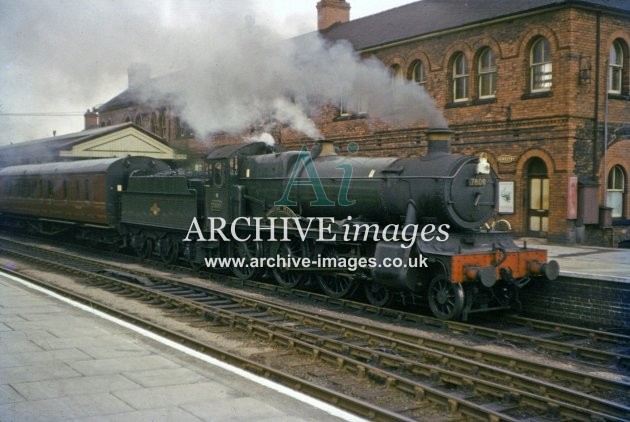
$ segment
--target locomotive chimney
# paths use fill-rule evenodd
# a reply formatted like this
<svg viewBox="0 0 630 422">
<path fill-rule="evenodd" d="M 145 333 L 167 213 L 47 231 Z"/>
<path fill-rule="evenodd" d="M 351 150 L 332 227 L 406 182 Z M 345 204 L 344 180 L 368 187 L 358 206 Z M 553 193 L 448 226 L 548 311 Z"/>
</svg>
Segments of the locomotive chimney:
<svg viewBox="0 0 630 422">
<path fill-rule="evenodd" d="M 447 128 L 431 128 L 426 131 L 427 141 L 427 155 L 437 153 L 441 153 L 450 154 L 450 141 L 452 137 L 453 131 Z"/>
<path fill-rule="evenodd" d="M 318 139 L 317 141 L 311 150 L 311 154 L 312 158 L 323 157 L 337 155 L 334 144 L 333 142 L 325 139 Z"/>
</svg>

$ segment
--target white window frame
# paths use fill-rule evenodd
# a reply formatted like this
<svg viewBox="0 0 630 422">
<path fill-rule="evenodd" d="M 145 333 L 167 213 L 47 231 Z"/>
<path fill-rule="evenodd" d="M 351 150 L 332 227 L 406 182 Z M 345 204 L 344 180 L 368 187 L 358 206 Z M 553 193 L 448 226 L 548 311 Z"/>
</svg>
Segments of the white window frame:
<svg viewBox="0 0 630 422">
<path fill-rule="evenodd" d="M 496 56 L 491 48 L 485 48 L 480 54 L 478 62 L 478 82 L 479 98 L 495 98 L 496 94 L 497 79 L 496 70 Z M 489 83 L 492 92 L 484 94 L 484 91 Z M 491 57 L 491 61 L 487 59 Z"/>
<path fill-rule="evenodd" d="M 453 102 L 461 102 L 469 100 L 469 79 L 468 62 L 466 56 L 462 53 L 458 53 L 455 57 L 453 61 L 453 73 L 452 82 Z M 463 62 L 463 72 L 459 74 L 458 65 Z M 463 92 L 458 92 L 459 82 L 462 82 L 463 84 L 462 88 Z"/>
<path fill-rule="evenodd" d="M 608 93 L 613 94 L 622 94 L 623 78 L 623 69 L 624 59 L 623 50 L 620 40 L 613 41 L 609 55 L 608 64 Z"/>
<path fill-rule="evenodd" d="M 543 92 L 551 90 L 553 79 L 553 70 L 550 43 L 546 38 L 542 37 L 535 41 L 530 50 L 530 86 L 531 92 Z M 538 47 L 542 48 L 542 60 L 538 61 L 535 56 L 536 51 Z M 541 75 L 539 83 L 536 76 Z"/>
<path fill-rule="evenodd" d="M 419 60 L 417 60 L 414 64 L 413 68 L 412 69 L 412 76 L 414 83 L 425 88 L 426 82 L 426 75 L 423 62 Z"/>
<path fill-rule="evenodd" d="M 606 196 L 607 194 L 607 206 L 612 207 L 612 217 L 615 218 L 623 217 L 623 212 L 625 196 L 625 174 L 621 166 L 617 165 L 612 167 L 608 174 Z"/>
</svg>

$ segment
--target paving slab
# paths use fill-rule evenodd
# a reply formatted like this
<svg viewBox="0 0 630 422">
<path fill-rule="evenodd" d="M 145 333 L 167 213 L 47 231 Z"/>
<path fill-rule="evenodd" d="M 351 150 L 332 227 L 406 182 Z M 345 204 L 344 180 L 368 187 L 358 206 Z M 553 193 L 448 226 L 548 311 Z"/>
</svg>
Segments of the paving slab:
<svg viewBox="0 0 630 422">
<path fill-rule="evenodd" d="M 583 278 L 597 280 L 605 280 L 626 283 L 630 283 L 630 249 L 600 247 L 581 245 L 564 245 L 548 243 L 545 239 L 533 238 L 523 238 L 516 241 L 520 246 L 526 240 L 528 247 L 547 249 L 549 258 L 558 261 L 560 268 L 560 275 L 568 277 Z"/>
<path fill-rule="evenodd" d="M 282 388 L 263 385 L 251 377 L 245 377 L 236 373 L 227 366 L 218 367 L 209 359 L 174 349 L 134 331 L 34 290 L 22 282 L 0 273 L 0 421 L 61 421 L 76 420 L 93 422 L 106 421 L 193 421 L 212 420 L 247 421 L 254 420 L 311 421 L 349 419 L 359 420 L 349 414 Z"/>
</svg>

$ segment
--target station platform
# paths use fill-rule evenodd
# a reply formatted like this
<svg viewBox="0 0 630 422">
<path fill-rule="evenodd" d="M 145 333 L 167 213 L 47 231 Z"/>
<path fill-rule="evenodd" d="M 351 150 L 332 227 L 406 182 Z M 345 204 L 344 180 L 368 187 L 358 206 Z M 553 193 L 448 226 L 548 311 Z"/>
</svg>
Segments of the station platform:
<svg viewBox="0 0 630 422">
<path fill-rule="evenodd" d="M 547 249 L 549 258 L 558 261 L 560 268 L 560 275 L 567 277 L 630 283 L 630 249 L 600 247 L 580 245 L 561 245 L 548 243 L 545 239 L 533 238 L 521 238 L 516 240 L 516 244 L 520 246 L 526 241 L 528 247 Z"/>
<path fill-rule="evenodd" d="M 169 347 L 156 340 L 31 288 L 9 275 L 0 273 L 0 421 L 186 421 L 243 421 L 362 420 L 348 413 L 280 386 L 262 385 L 254 377 L 247 377 Z"/>
</svg>

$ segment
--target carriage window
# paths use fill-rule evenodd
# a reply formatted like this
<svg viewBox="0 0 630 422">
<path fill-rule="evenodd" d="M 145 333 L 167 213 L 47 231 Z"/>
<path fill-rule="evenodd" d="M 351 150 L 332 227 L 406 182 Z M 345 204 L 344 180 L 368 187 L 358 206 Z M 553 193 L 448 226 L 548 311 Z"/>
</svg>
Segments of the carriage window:
<svg viewBox="0 0 630 422">
<path fill-rule="evenodd" d="M 68 199 L 67 181 L 64 178 L 62 185 L 62 198 L 60 199 Z"/>
<path fill-rule="evenodd" d="M 52 180 L 48 180 L 47 183 L 47 196 L 48 198 L 52 198 L 53 196 L 54 189 Z"/>
<path fill-rule="evenodd" d="M 221 162 L 216 162 L 213 167 L 213 184 L 216 186 L 222 186 L 223 184 L 223 167 Z"/>
<path fill-rule="evenodd" d="M 89 183 L 87 179 L 85 179 L 84 182 L 84 199 L 85 201 L 89 201 L 90 200 L 89 189 Z"/>
</svg>

